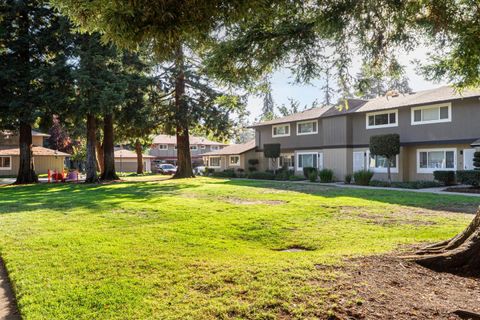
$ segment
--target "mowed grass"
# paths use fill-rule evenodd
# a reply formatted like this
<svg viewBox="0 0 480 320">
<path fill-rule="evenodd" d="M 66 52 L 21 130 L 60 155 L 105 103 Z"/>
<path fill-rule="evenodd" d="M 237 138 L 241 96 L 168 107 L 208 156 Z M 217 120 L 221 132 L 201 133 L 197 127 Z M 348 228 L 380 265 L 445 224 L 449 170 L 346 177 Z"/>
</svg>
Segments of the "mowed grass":
<svg viewBox="0 0 480 320">
<path fill-rule="evenodd" d="M 334 308 L 336 297 L 330 292 L 338 273 L 334 268 L 323 268 L 318 265 L 337 266 L 345 262 L 345 257 L 377 254 L 395 250 L 402 245 L 448 238 L 463 229 L 473 216 L 449 211 L 455 209 L 471 211 L 480 200 L 472 197 L 444 196 L 405 192 L 332 188 L 303 184 L 212 179 L 206 178 L 148 181 L 142 176 L 140 181 L 133 177 L 126 182 L 103 185 L 48 185 L 0 187 L 0 253 L 6 264 L 14 287 L 22 316 L 26 319 L 301 319 L 323 317 Z M 288 248 L 304 248 L 302 252 L 282 252 Z"/>
</svg>

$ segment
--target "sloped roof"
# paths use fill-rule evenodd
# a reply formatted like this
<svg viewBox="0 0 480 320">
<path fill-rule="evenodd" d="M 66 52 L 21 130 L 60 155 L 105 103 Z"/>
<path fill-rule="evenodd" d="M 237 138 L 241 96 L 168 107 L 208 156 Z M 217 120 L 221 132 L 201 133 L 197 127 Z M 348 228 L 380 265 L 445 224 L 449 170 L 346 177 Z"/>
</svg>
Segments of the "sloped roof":
<svg viewBox="0 0 480 320">
<path fill-rule="evenodd" d="M 255 127 L 269 125 L 284 123 L 298 121 L 314 119 L 318 118 L 328 111 L 331 108 L 327 107 L 317 107 L 293 114 L 287 116 L 263 122 L 253 124 L 249 127 Z"/>
<path fill-rule="evenodd" d="M 203 137 L 191 136 L 190 135 L 189 140 L 191 145 L 220 145 L 222 146 L 227 145 L 226 144 L 209 140 Z M 176 136 L 165 135 L 161 134 L 163 135 L 158 135 L 154 137 L 153 142 L 153 144 L 175 144 L 177 143 Z"/>
<path fill-rule="evenodd" d="M 50 149 L 38 146 L 33 146 L 33 155 L 36 156 L 54 156 L 67 157 L 71 156 L 70 154 Z M 6 146 L 0 146 L 0 156 L 19 156 L 20 154 L 20 150 L 18 147 Z"/>
<path fill-rule="evenodd" d="M 117 158 L 137 158 L 137 154 L 133 151 L 124 149 L 119 149 L 114 151 L 114 157 Z M 143 158 L 154 158 L 156 157 L 144 154 L 143 153 Z"/>
<path fill-rule="evenodd" d="M 426 104 L 443 102 L 453 100 L 474 97 L 480 97 L 480 88 L 474 89 L 466 89 L 461 92 L 458 92 L 450 86 L 443 86 L 438 88 L 416 92 L 409 94 L 401 94 L 396 97 L 379 97 L 369 100 L 359 108 L 355 112 L 366 112 L 403 107 Z"/>
<path fill-rule="evenodd" d="M 238 155 L 246 152 L 251 150 L 255 148 L 255 140 L 252 140 L 248 142 L 243 144 L 233 144 L 226 147 L 220 150 L 208 152 L 202 155 L 204 156 L 227 155 Z"/>
<path fill-rule="evenodd" d="M 479 147 L 480 145 L 480 139 L 477 140 L 472 143 L 471 142 L 471 146 L 475 147 Z"/>
<path fill-rule="evenodd" d="M 32 130 L 32 136 L 51 137 L 50 136 L 50 135 L 45 133 L 37 132 L 39 131 Z M 14 133 L 12 131 L 6 130 L 4 131 L 0 131 L 0 135 L 13 135 Z"/>
</svg>

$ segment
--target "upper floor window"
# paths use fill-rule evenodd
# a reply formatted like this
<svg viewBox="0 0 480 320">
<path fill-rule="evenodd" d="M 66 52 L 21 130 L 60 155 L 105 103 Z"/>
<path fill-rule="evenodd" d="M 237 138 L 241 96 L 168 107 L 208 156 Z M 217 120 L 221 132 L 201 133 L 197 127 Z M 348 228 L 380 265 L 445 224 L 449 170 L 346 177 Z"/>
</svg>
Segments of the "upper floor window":
<svg viewBox="0 0 480 320">
<path fill-rule="evenodd" d="M 200 148 L 202 150 L 206 149 L 206 146 L 205 145 L 201 145 Z"/>
<path fill-rule="evenodd" d="M 158 149 L 161 150 L 168 150 L 168 145 L 164 144 L 160 144 L 159 146 L 158 144 Z"/>
<path fill-rule="evenodd" d="M 220 146 L 214 145 L 213 145 L 210 147 L 212 151 L 216 151 L 220 149 Z"/>
<path fill-rule="evenodd" d="M 281 125 L 276 125 L 272 126 L 272 137 L 279 137 L 290 136 L 290 124 L 279 124 Z"/>
<path fill-rule="evenodd" d="M 440 104 L 427 106 L 417 107 L 412 108 L 411 111 L 412 125 L 416 125 L 425 124 L 435 123 L 450 122 L 451 120 L 451 103 L 447 103 L 445 104 Z"/>
<path fill-rule="evenodd" d="M 230 166 L 239 166 L 240 164 L 240 156 L 230 156 L 229 158 L 229 162 Z"/>
<path fill-rule="evenodd" d="M 194 151 L 198 150 L 198 146 L 196 145 L 191 145 L 190 148 L 190 150 L 194 150 Z"/>
<path fill-rule="evenodd" d="M 368 129 L 379 128 L 394 127 L 398 126 L 398 110 L 391 111 L 384 111 L 369 113 L 366 114 L 366 128 Z"/>
<path fill-rule="evenodd" d="M 318 133 L 318 121 L 316 120 L 309 120 L 311 121 L 307 121 L 297 122 L 297 135 L 303 135 L 314 134 Z"/>
<path fill-rule="evenodd" d="M 4 157 L 0 157 L 0 170 L 10 170 L 11 168 L 11 157 L 9 156 L 2 156 Z"/>
</svg>

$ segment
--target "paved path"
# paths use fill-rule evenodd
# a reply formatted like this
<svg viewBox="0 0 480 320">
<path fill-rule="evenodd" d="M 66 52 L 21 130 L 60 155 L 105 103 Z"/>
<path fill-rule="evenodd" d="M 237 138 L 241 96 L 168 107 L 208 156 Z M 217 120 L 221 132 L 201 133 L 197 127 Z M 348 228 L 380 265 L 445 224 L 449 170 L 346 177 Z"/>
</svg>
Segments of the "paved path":
<svg viewBox="0 0 480 320">
<path fill-rule="evenodd" d="M 7 273 L 5 269 L 4 264 L 2 260 L 0 260 L 0 319 L 5 320 L 20 320 L 21 318 L 19 313 L 17 309 L 14 297 L 8 277 Z"/>
</svg>

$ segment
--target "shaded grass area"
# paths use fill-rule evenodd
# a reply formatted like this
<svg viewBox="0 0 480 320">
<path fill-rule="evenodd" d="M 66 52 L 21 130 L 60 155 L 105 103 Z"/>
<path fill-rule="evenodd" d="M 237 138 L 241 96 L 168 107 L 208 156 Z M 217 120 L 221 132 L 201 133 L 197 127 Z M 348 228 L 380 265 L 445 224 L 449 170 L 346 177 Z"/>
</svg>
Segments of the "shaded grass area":
<svg viewBox="0 0 480 320">
<path fill-rule="evenodd" d="M 0 188 L 0 251 L 10 273 L 22 315 L 27 319 L 216 319 L 263 319 L 324 317 L 333 306 L 336 298 L 330 291 L 337 272 L 315 266 L 341 264 L 344 257 L 381 253 L 393 250 L 400 245 L 448 238 L 465 227 L 473 216 L 450 211 L 473 211 L 479 200 L 474 198 L 376 190 L 330 188 L 313 185 L 263 181 L 226 180 L 202 178 L 180 180 L 140 177 L 125 182 L 103 185 L 62 185 L 9 186 Z M 282 252 L 289 248 L 304 248 L 302 252 Z"/>
</svg>

